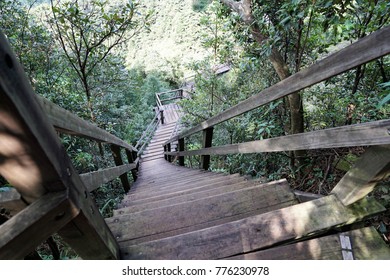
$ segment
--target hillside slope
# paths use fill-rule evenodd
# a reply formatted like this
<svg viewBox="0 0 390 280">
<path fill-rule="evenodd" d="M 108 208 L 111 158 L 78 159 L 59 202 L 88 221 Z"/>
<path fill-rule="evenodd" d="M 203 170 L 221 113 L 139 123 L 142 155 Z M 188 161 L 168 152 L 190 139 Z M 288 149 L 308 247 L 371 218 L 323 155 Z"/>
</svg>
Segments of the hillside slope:
<svg viewBox="0 0 390 280">
<path fill-rule="evenodd" d="M 127 63 L 129 68 L 140 67 L 144 67 L 147 72 L 155 70 L 166 73 L 169 76 L 175 78 L 188 74 L 188 64 L 201 59 L 206 55 L 206 51 L 201 47 L 201 34 L 205 32 L 199 24 L 201 13 L 193 10 L 192 5 L 194 0 L 166 0 L 164 1 L 154 0 L 145 1 L 146 9 L 150 9 L 154 10 L 154 20 L 148 33 L 142 33 L 132 39 L 128 45 Z"/>
</svg>

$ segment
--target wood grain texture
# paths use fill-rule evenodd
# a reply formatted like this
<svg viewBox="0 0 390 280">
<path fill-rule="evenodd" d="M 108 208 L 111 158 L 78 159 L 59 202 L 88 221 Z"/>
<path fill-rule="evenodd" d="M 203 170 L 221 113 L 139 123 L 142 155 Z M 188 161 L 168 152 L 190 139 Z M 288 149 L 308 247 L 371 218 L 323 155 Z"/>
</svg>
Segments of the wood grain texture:
<svg viewBox="0 0 390 280">
<path fill-rule="evenodd" d="M 126 173 L 136 168 L 136 164 L 125 164 L 120 166 L 92 172 L 83 174 L 80 174 L 80 177 L 84 185 L 87 189 L 90 192 L 98 188 L 102 185 L 111 181 L 117 178 L 121 175 Z"/>
<path fill-rule="evenodd" d="M 36 96 L 38 101 L 49 118 L 50 121 L 57 131 L 67 134 L 74 135 L 110 144 L 114 144 L 133 151 L 136 151 L 136 149 L 124 141 L 93 124 L 84 120 L 70 112 L 64 109 L 44 98 L 40 96 Z"/>
<path fill-rule="evenodd" d="M 353 223 L 366 217 L 385 210 L 381 205 L 371 200 L 360 201 L 348 207 L 344 206 L 334 195 L 326 197 L 274 211 L 233 222 L 181 235 L 127 247 L 121 249 L 123 258 L 132 259 L 209 259 L 224 258 L 243 253 L 247 253 L 281 243 L 320 233 L 339 226 Z"/>
<path fill-rule="evenodd" d="M 331 193 L 336 195 L 345 205 L 349 205 L 363 198 L 373 190 L 377 184 L 377 183 L 390 176 L 390 145 L 384 146 L 374 146 L 367 150 L 358 160 L 355 164 L 338 183 L 332 191 Z"/>
<path fill-rule="evenodd" d="M 341 249 L 340 238 L 339 234 L 334 234 L 332 235 L 313 239 L 270 249 L 247 254 L 240 255 L 233 257 L 227 259 L 231 260 L 343 260 Z M 365 228 L 359 229 L 347 232 L 351 239 L 353 244 L 352 246 L 354 259 L 359 260 L 390 260 L 390 249 L 373 227 L 367 227 Z"/>
<path fill-rule="evenodd" d="M 50 193 L 43 196 L 34 202 L 5 223 L 0 226 L 0 259 L 22 259 L 28 254 L 34 250 L 36 246 L 44 241 L 50 236 L 56 232 L 71 220 L 78 214 L 78 210 L 68 199 L 66 191 Z"/>
<path fill-rule="evenodd" d="M 96 250 L 115 258 L 119 256 L 118 244 L 108 229 L 95 204 L 74 168 L 65 150 L 61 144 L 52 125 L 43 111 L 37 100 L 37 96 L 34 92 L 21 66 L 10 48 L 6 38 L 0 33 L 0 141 L 6 141 L 0 143 L 0 172 L 18 191 L 27 203 L 33 203 L 47 193 L 66 191 L 68 199 L 78 212 L 76 219 L 81 216 L 85 222 L 77 225 L 79 234 L 77 243 L 68 243 L 80 254 L 91 245 L 87 240 L 94 240 L 93 245 Z M 33 239 L 26 246 L 37 246 L 37 239 Z M 23 234 L 28 235 L 30 230 L 35 230 L 28 226 Z M 84 254 L 84 257 L 92 258 L 97 256 Z M 47 237 L 44 230 L 41 235 Z M 100 236 L 96 240 L 92 236 Z"/>
</svg>

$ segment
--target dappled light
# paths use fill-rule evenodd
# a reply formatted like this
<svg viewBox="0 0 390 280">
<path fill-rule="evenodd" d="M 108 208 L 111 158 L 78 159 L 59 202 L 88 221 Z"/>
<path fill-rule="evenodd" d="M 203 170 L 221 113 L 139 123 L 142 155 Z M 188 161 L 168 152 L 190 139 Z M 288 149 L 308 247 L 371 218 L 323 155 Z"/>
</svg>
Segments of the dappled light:
<svg viewBox="0 0 390 280">
<path fill-rule="evenodd" d="M 368 4 L 363 1 L 348 1 L 340 6 L 327 1 L 269 1 L 231 0 L 209 1 L 147 1 L 143 4 L 136 1 L 54 1 L 0 1 L 0 201 L 0 259 L 32 257 L 41 259 L 39 245 L 49 239 L 55 259 L 64 258 L 61 251 L 74 250 L 71 258 L 93 259 L 188 260 L 218 260 L 294 259 L 309 260 L 390 259 L 389 237 L 390 227 L 389 212 L 390 138 L 389 100 L 390 6 L 383 0 Z"/>
</svg>

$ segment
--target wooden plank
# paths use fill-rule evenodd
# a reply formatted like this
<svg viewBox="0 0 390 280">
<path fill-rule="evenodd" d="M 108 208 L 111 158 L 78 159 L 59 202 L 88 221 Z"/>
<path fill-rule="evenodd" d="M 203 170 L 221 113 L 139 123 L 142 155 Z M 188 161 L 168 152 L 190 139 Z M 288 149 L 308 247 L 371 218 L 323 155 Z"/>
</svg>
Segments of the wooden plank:
<svg viewBox="0 0 390 280">
<path fill-rule="evenodd" d="M 27 205 L 21 198 L 21 195 L 15 190 L 17 189 L 11 189 L 11 190 L 4 192 L 0 192 L 0 209 L 2 208 L 7 209 L 12 216 L 16 215 L 19 212 L 24 209 Z"/>
<path fill-rule="evenodd" d="M 372 147 L 365 152 L 354 165 L 345 175 L 334 188 L 331 193 L 335 194 L 342 202 L 345 205 L 349 205 L 363 198 L 374 189 L 377 183 L 390 176 L 390 145 L 384 146 L 376 146 Z"/>
<path fill-rule="evenodd" d="M 332 235 L 300 242 L 247 254 L 244 254 L 228 258 L 230 260 L 343 260 L 342 249 L 340 241 L 340 233 Z M 359 260 L 390 260 L 390 249 L 372 226 L 360 229 L 357 229 L 346 233 L 352 238 L 352 247 L 354 259 Z"/>
<path fill-rule="evenodd" d="M 332 228 L 356 222 L 374 214 L 385 211 L 384 207 L 372 200 L 363 200 L 346 207 L 333 195 L 274 211 L 254 216 L 237 221 L 181 235 L 127 247 L 121 247 L 122 257 L 126 259 L 220 259 L 269 247 L 273 245 L 294 240 L 321 233 Z"/>
<path fill-rule="evenodd" d="M 246 213 L 251 216 L 255 211 L 268 212 L 271 207 L 289 201 L 295 201 L 295 197 L 289 188 L 288 184 L 278 184 L 270 187 L 266 187 L 259 185 L 235 191 L 225 193 L 214 196 L 172 205 L 110 218 L 106 220 L 114 234 L 117 238 L 118 242 L 148 236 L 180 229 L 196 225 L 200 228 L 207 222 L 213 222 L 212 225 L 218 224 L 218 220 L 236 216 Z M 132 230 L 127 229 L 131 226 Z"/>
<path fill-rule="evenodd" d="M 117 165 L 115 166 L 122 166 L 123 164 L 122 156 L 121 155 L 120 147 L 115 145 L 111 145 L 110 147 L 113 154 L 115 164 Z M 128 192 L 130 189 L 130 183 L 128 179 L 127 173 L 120 175 L 121 182 L 125 192 Z"/>
<path fill-rule="evenodd" d="M 124 164 L 124 165 L 97 171 L 83 174 L 79 175 L 84 185 L 87 189 L 90 192 L 100 187 L 100 186 L 113 180 L 121 175 L 126 173 L 136 168 L 136 164 Z"/>
<path fill-rule="evenodd" d="M 383 120 L 366 123 L 339 127 L 285 136 L 236 144 L 182 152 L 177 152 L 165 153 L 174 156 L 214 155 L 221 155 L 241 153 L 242 154 L 250 153 L 271 152 L 318 149 L 358 146 L 366 146 L 390 144 L 390 137 L 388 131 L 390 128 L 390 120 Z"/>
<path fill-rule="evenodd" d="M 83 119 L 40 96 L 36 96 L 38 101 L 49 118 L 55 129 L 63 133 L 83 137 L 97 141 L 117 145 L 131 150 L 136 151 L 136 149 L 124 141 L 93 124 L 84 120 Z"/>
<path fill-rule="evenodd" d="M 263 105 L 291 94 L 345 72 L 358 66 L 386 55 L 390 53 L 390 26 L 387 26 L 356 42 L 297 73 L 258 93 L 217 115 L 188 130 L 183 132 L 166 142 L 173 142 L 180 138 L 187 137 L 195 133 L 211 127 L 259 107 Z"/>
<path fill-rule="evenodd" d="M 229 180 L 224 184 L 219 184 L 219 187 L 208 187 L 209 185 L 199 187 L 199 191 L 195 192 L 186 193 L 180 192 L 176 195 L 169 197 L 165 196 L 159 200 L 133 204 L 127 207 L 114 210 L 114 215 L 118 215 L 129 214 L 135 212 L 139 212 L 152 209 L 164 207 L 176 204 L 188 202 L 198 200 L 203 198 L 210 197 L 230 192 L 252 187 L 256 184 L 259 185 L 259 183 L 255 181 L 247 181 Z M 278 185 L 284 185 L 288 186 L 288 182 L 284 179 L 264 184 L 261 184 L 263 188 L 270 188 L 274 187 Z"/>
<path fill-rule="evenodd" d="M 0 226 L 0 259 L 21 259 L 34 250 L 39 245 L 49 237 L 56 232 L 78 214 L 78 210 L 68 199 L 66 190 L 61 192 L 46 194 L 13 217 L 4 224 Z"/>
<path fill-rule="evenodd" d="M 0 148 L 0 172 L 18 191 L 27 203 L 31 203 L 40 198 L 48 192 L 67 191 L 72 204 L 78 209 L 87 222 L 78 225 L 78 231 L 83 230 L 78 237 L 78 242 L 69 243 L 80 255 L 92 245 L 95 250 L 115 258 L 119 256 L 118 244 L 107 227 L 96 206 L 74 168 L 64 148 L 61 144 L 52 125 L 48 120 L 37 101 L 37 97 L 28 81 L 23 69 L 14 55 L 5 36 L 0 31 Z M 89 243 L 96 234 L 101 238 L 95 239 L 93 244 Z M 91 258 L 97 255 L 83 255 Z M 26 241 L 25 247 L 29 246 Z"/>
</svg>

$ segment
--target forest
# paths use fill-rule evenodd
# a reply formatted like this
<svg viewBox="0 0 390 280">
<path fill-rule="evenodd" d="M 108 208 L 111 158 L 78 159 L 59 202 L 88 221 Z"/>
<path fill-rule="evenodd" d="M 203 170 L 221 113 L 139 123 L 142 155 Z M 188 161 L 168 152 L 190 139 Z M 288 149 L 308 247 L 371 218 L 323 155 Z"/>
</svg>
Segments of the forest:
<svg viewBox="0 0 390 280">
<path fill-rule="evenodd" d="M 390 3 L 385 0 L 273 0 L 190 0 L 142 1 L 120 0 L 0 0 L 0 30 L 6 36 L 23 67 L 36 93 L 134 145 L 154 116 L 155 94 L 181 87 L 191 79 L 194 83 L 195 89 L 189 97 L 178 102 L 183 111 L 182 126 L 190 128 L 301 70 L 332 53 L 390 24 Z M 390 58 L 387 56 L 285 98 L 251 111 L 219 125 L 213 139 L 215 145 L 231 144 L 390 118 Z M 241 154 L 212 157 L 210 167 L 212 171 L 246 175 L 264 182 L 286 178 L 294 189 L 326 195 L 364 150 L 364 146 L 347 148 L 279 153 Z M 79 173 L 93 171 L 114 164 L 109 160 L 110 150 L 89 140 L 61 135 L 61 140 Z M 119 182 L 115 181 L 94 191 L 94 196 L 103 215 L 108 217 L 123 194 Z M 390 181 L 386 180 L 373 194 L 385 207 L 390 208 Z M 199 149 L 202 141 L 200 137 L 193 137 L 186 142 L 187 149 Z M 186 165 L 197 168 L 201 159 L 195 156 L 186 158 Z M 230 70 L 221 76 L 214 71 L 218 65 L 229 65 Z M 0 187 L 8 183 L 1 179 Z"/>
</svg>

